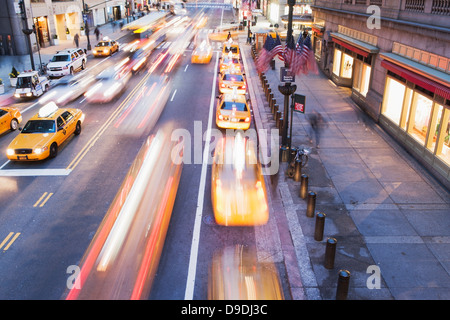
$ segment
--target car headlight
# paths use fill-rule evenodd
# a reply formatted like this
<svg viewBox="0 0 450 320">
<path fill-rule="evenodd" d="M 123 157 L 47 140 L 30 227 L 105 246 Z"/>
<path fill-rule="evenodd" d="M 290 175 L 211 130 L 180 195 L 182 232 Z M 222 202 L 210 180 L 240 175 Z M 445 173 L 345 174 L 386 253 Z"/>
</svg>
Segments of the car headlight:
<svg viewBox="0 0 450 320">
<path fill-rule="evenodd" d="M 44 152 L 48 149 L 48 147 L 45 147 L 41 148 L 35 148 L 34 151 L 35 154 L 38 155 Z"/>
<path fill-rule="evenodd" d="M 104 49 L 103 52 L 103 53 L 107 54 L 105 53 L 108 53 L 108 49 Z"/>
<path fill-rule="evenodd" d="M 30 92 L 26 93 L 27 98 L 28 97 L 31 97 L 33 95 L 31 94 L 33 93 Z"/>
<path fill-rule="evenodd" d="M 6 154 L 9 156 L 10 156 L 14 155 L 14 149 L 7 148 L 9 149 L 6 150 Z"/>
</svg>

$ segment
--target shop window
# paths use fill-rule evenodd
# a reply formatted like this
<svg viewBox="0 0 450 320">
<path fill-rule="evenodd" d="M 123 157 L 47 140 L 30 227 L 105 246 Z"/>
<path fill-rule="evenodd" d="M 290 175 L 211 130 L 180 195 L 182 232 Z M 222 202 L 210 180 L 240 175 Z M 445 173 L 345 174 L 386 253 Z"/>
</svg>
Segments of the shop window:
<svg viewBox="0 0 450 320">
<path fill-rule="evenodd" d="M 333 73 L 338 76 L 340 75 L 340 68 L 342 52 L 340 51 L 341 50 L 335 49 L 333 61 Z"/>
<path fill-rule="evenodd" d="M 365 97 L 367 94 L 369 87 L 370 77 L 371 71 L 371 67 L 368 65 L 359 60 L 355 60 L 354 74 L 353 83 L 353 88 Z"/>
<path fill-rule="evenodd" d="M 333 73 L 338 76 L 344 78 L 351 78 L 352 76 L 353 64 L 354 58 L 350 55 L 344 52 L 343 52 L 339 49 L 335 48 L 333 64 Z"/>
<path fill-rule="evenodd" d="M 411 123 L 408 127 L 408 132 L 418 141 L 423 145 L 425 144 L 425 139 L 427 134 L 431 113 L 433 101 L 421 94 L 417 92 L 414 92 L 413 101 L 411 109 Z"/>
<path fill-rule="evenodd" d="M 436 140 L 437 145 L 435 151 L 437 156 L 442 160 L 448 165 L 450 165 L 450 131 L 449 133 L 450 125 L 450 109 L 444 107 L 441 113 L 441 119 L 438 123 L 438 130 Z"/>
<path fill-rule="evenodd" d="M 406 88 L 404 84 L 392 78 L 388 77 L 386 79 L 386 84 L 384 98 L 382 108 L 382 113 L 388 118 L 396 124 L 399 125 L 401 115 L 405 92 L 405 88 Z"/>
</svg>

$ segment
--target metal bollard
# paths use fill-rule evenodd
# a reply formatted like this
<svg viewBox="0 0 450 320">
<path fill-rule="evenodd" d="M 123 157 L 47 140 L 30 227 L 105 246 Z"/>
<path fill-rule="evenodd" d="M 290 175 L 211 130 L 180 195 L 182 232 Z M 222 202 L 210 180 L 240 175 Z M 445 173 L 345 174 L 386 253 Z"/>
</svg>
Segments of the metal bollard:
<svg viewBox="0 0 450 320">
<path fill-rule="evenodd" d="M 279 135 L 282 136 L 283 121 L 284 121 L 282 116 L 280 116 L 279 120 L 278 118 L 278 123 Z"/>
<path fill-rule="evenodd" d="M 336 300 L 346 300 L 347 298 L 349 285 L 350 277 L 350 272 L 347 270 L 340 270 L 338 274 L 339 275 L 336 293 Z"/>
<path fill-rule="evenodd" d="M 270 92 L 269 95 L 268 99 L 269 105 L 273 99 L 274 96 L 272 92 Z"/>
<path fill-rule="evenodd" d="M 280 162 L 286 162 L 288 161 L 289 153 L 289 147 L 287 146 L 280 146 L 279 159 Z"/>
<path fill-rule="evenodd" d="M 314 217 L 315 207 L 316 198 L 316 194 L 312 191 L 309 191 L 308 195 L 307 204 L 306 216 L 309 217 Z"/>
<path fill-rule="evenodd" d="M 316 215 L 315 228 L 314 239 L 317 241 L 321 241 L 323 240 L 324 226 L 325 222 L 326 214 L 321 212 L 318 212 Z"/>
<path fill-rule="evenodd" d="M 294 181 L 299 182 L 301 179 L 301 173 L 302 163 L 301 159 L 295 159 L 295 166 L 294 177 Z"/>
<path fill-rule="evenodd" d="M 308 185 L 308 175 L 304 174 L 302 174 L 301 177 L 300 182 L 301 180 L 300 191 L 299 196 L 303 199 L 305 199 L 307 195 Z"/>
<path fill-rule="evenodd" d="M 278 123 L 279 125 L 279 118 L 281 118 L 281 111 L 277 111 L 275 115 L 275 123 L 277 128 L 279 128 Z"/>
<path fill-rule="evenodd" d="M 276 102 L 275 98 L 273 98 L 271 102 L 271 112 L 273 115 L 273 110 L 275 106 Z"/>
<path fill-rule="evenodd" d="M 335 238 L 329 237 L 327 240 L 326 244 L 325 257 L 324 267 L 327 269 L 332 269 L 334 268 L 334 264 L 336 248 L 337 241 Z"/>
<path fill-rule="evenodd" d="M 270 94 L 272 93 L 271 87 L 270 89 L 268 86 L 266 93 L 266 100 L 269 101 Z"/>
<path fill-rule="evenodd" d="M 272 114 L 275 115 L 276 113 L 279 109 L 279 108 L 278 104 L 275 104 L 273 108 L 273 110 Z"/>
</svg>

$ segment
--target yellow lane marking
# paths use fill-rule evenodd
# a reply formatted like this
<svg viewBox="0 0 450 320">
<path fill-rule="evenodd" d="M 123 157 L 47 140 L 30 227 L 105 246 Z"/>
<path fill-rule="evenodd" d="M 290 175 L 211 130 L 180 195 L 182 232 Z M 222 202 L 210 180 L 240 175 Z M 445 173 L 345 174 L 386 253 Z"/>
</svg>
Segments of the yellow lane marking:
<svg viewBox="0 0 450 320">
<path fill-rule="evenodd" d="M 5 251 L 9 249 L 9 248 L 15 241 L 20 235 L 22 233 L 16 233 L 12 239 L 11 239 L 7 245 L 3 250 Z M 15 232 L 10 232 L 6 238 L 4 239 L 0 245 L 0 250 L 5 245 L 12 236 L 14 233 Z"/>
<path fill-rule="evenodd" d="M 145 83 L 145 82 L 149 77 L 152 73 L 147 73 L 144 77 L 117 108 L 111 115 L 107 120 L 94 135 L 87 143 L 83 148 L 75 157 L 72 161 L 67 167 L 66 170 L 73 170 L 84 157 L 87 153 L 94 145 L 96 142 L 104 132 L 126 106 L 128 102 L 133 96 Z"/>
<path fill-rule="evenodd" d="M 39 207 L 43 207 L 45 204 L 53 194 L 53 193 L 44 192 L 44 193 L 36 202 L 33 206 L 33 207 L 37 207 L 39 204 Z"/>
</svg>

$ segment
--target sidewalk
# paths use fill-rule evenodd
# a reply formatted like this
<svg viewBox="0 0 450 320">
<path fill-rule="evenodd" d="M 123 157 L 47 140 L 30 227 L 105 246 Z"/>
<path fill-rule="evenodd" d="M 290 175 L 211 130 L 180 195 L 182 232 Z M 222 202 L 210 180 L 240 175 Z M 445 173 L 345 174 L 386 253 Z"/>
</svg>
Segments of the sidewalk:
<svg viewBox="0 0 450 320">
<path fill-rule="evenodd" d="M 25 70 L 32 70 L 30 54 L 26 55 L 16 56 L 0 56 L 0 79 L 2 79 L 5 86 L 5 90 L 4 94 L 0 94 L 0 106 L 2 106 L 14 103 L 12 96 L 15 88 L 10 86 L 9 75 L 13 66 L 21 73 Z M 50 46 L 40 49 L 40 52 L 34 52 L 33 56 L 35 68 L 38 69 L 41 61 L 46 64 L 53 56 L 56 52 L 64 49 L 76 47 L 73 40 L 59 40 L 59 44 L 54 46 Z M 99 40 L 106 36 L 112 39 L 117 40 L 128 33 L 119 29 L 119 25 L 113 28 L 111 22 L 98 27 L 101 33 Z M 79 48 L 86 49 L 88 43 L 87 36 L 80 36 Z M 95 35 L 92 30 L 89 36 L 90 43 L 92 48 L 98 43 Z M 87 51 L 88 55 L 90 55 L 92 51 Z"/>
<path fill-rule="evenodd" d="M 326 213 L 323 241 L 314 240 L 316 218 L 306 217 L 307 200 L 299 197 L 300 183 L 286 177 L 284 171 L 280 172 L 276 189 L 272 196 L 273 213 L 277 221 L 292 298 L 314 300 L 335 300 L 339 270 L 344 269 L 350 272 L 348 299 L 361 300 L 389 299 L 408 300 L 450 300 L 450 192 L 442 187 L 437 181 L 382 129 L 361 111 L 351 99 L 349 89 L 337 87 L 320 71 L 318 75 L 296 76 L 297 93 L 306 96 L 306 114 L 294 113 L 292 145 L 312 148 L 308 163 L 301 172 L 308 175 L 308 189 L 316 193 L 315 212 Z M 241 33 L 239 39 L 249 86 L 257 126 L 267 129 L 275 128 L 275 122 L 265 95 L 251 55 L 251 47 L 246 44 L 246 33 Z M 277 104 L 283 109 L 284 97 L 279 91 L 280 68 L 285 64 L 276 58 L 275 70 L 269 69 L 265 74 Z M 310 125 L 307 117 L 314 110 L 321 113 L 329 125 L 322 132 L 319 149 L 315 144 L 314 137 L 310 137 Z M 337 240 L 334 268 L 328 270 L 324 266 L 325 249 L 328 236 Z M 375 269 L 380 270 L 380 288 L 369 288 L 377 285 Z M 266 17 L 259 17 L 258 24 L 267 25 Z M 282 168 L 286 169 L 287 163 L 282 163 Z"/>
</svg>

